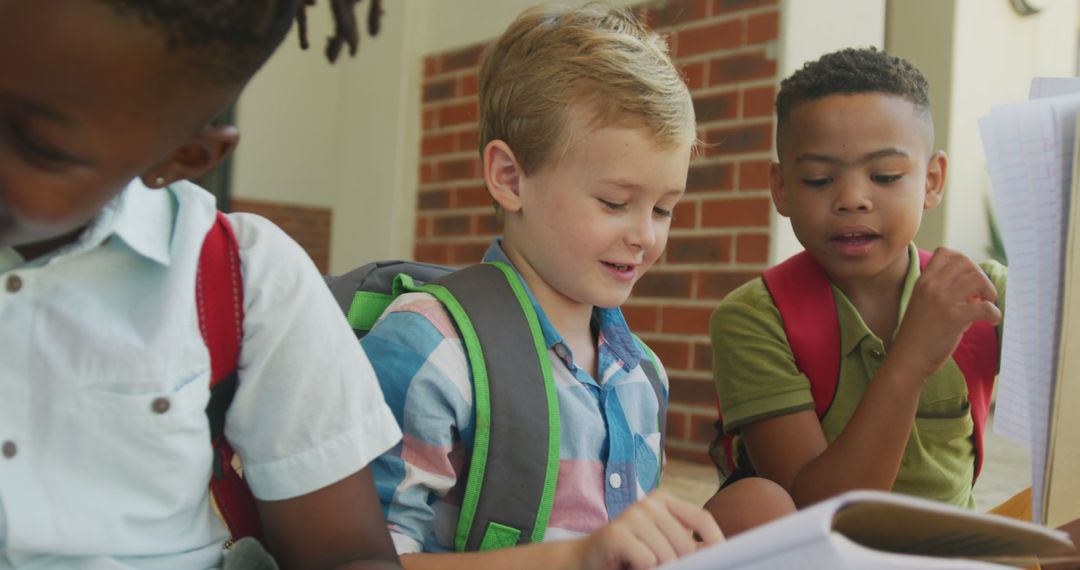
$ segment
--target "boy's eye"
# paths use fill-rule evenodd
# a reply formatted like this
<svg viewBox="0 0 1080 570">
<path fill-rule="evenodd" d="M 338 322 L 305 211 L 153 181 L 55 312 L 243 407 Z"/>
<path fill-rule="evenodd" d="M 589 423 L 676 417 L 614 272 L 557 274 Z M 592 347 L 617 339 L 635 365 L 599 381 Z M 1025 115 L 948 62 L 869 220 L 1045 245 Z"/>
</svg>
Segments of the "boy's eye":
<svg viewBox="0 0 1080 570">
<path fill-rule="evenodd" d="M 604 199 L 598 198 L 598 201 L 606 208 L 613 211 L 620 211 L 625 210 L 628 204 L 624 202 L 625 203 L 612 202 Z"/>
<path fill-rule="evenodd" d="M 44 162 L 58 163 L 61 162 L 74 162 L 74 158 L 63 152 L 47 146 L 37 141 L 31 137 L 20 127 L 16 125 L 12 125 L 10 129 L 15 145 L 25 153 L 32 159 Z"/>
<path fill-rule="evenodd" d="M 890 184 L 897 181 L 902 178 L 902 174 L 884 175 L 879 174 L 871 175 L 871 180 L 875 183 L 885 185 Z"/>
<path fill-rule="evenodd" d="M 823 187 L 831 182 L 831 178 L 824 177 L 822 178 L 817 178 L 803 179 L 802 181 L 806 186 L 813 187 Z"/>
<path fill-rule="evenodd" d="M 673 219 L 674 215 L 672 210 L 665 209 L 658 207 L 654 207 L 653 210 L 654 213 L 659 216 Z"/>
</svg>

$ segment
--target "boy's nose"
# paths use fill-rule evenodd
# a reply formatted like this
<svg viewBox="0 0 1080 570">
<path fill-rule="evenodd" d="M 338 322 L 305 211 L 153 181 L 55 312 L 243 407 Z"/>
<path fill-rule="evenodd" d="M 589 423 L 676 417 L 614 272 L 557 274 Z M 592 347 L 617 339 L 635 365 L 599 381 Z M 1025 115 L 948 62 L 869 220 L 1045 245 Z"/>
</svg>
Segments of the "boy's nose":
<svg viewBox="0 0 1080 570">
<path fill-rule="evenodd" d="M 852 183 L 838 186 L 837 193 L 834 202 L 834 211 L 838 213 L 867 212 L 872 209 L 872 203 L 869 198 L 869 193 L 861 185 Z"/>
<path fill-rule="evenodd" d="M 635 216 L 635 220 L 628 230 L 627 241 L 629 245 L 642 249 L 648 249 L 655 245 L 657 241 L 657 230 L 650 211 L 648 215 L 644 216 Z"/>
</svg>

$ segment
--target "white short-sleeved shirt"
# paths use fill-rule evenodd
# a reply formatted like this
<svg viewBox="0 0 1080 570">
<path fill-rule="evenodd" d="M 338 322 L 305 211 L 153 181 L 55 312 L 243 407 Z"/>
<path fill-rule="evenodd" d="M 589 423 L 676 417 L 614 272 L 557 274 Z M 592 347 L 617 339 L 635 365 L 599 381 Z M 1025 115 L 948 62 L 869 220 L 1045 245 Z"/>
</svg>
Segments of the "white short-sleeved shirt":
<svg viewBox="0 0 1080 570">
<path fill-rule="evenodd" d="M 197 262 L 202 242 L 215 214 L 214 198 L 194 185 L 179 182 L 166 190 L 150 190 L 136 180 L 100 215 L 77 242 L 44 259 L 25 262 L 10 248 L 0 248 L 0 568 L 205 568 L 219 565 L 227 532 L 212 511 L 207 490 L 212 460 L 205 406 L 209 397 L 209 354 L 199 332 L 194 293 Z M 400 439 L 399 429 L 383 398 L 368 361 L 308 256 L 278 228 L 255 215 L 229 215 L 239 243 L 244 287 L 244 334 L 240 358 L 239 387 L 226 418 L 226 433 L 244 463 L 246 477 L 256 497 L 279 501 L 317 490 L 358 471 Z"/>
</svg>

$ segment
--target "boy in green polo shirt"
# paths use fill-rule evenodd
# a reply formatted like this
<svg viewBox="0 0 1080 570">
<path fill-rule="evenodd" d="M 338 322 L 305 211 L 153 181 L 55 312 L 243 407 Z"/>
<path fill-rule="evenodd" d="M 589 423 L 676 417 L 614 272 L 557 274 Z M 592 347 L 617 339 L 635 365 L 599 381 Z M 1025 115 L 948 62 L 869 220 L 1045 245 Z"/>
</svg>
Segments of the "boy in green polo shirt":
<svg viewBox="0 0 1080 570">
<path fill-rule="evenodd" d="M 796 236 L 828 279 L 839 323 L 839 369 L 834 397 L 819 420 L 808 378 L 797 366 L 777 304 L 760 278 L 733 291 L 715 310 L 711 323 L 715 375 L 725 431 L 739 435 L 735 453 L 742 468 L 751 468 L 786 488 L 800 507 L 852 489 L 894 490 L 971 508 L 976 449 L 967 385 L 953 354 L 964 333 L 974 323 L 1000 324 L 1006 269 L 993 261 L 977 265 L 960 253 L 940 247 L 922 270 L 914 239 L 924 211 L 939 205 L 947 173 L 947 156 L 933 149 L 933 128 L 926 78 L 910 63 L 874 49 L 844 49 L 810 63 L 782 82 L 776 101 L 778 161 L 770 169 L 771 192 L 777 212 L 790 219 Z M 981 362 L 992 383 L 997 354 L 991 349 L 991 363 Z"/>
</svg>

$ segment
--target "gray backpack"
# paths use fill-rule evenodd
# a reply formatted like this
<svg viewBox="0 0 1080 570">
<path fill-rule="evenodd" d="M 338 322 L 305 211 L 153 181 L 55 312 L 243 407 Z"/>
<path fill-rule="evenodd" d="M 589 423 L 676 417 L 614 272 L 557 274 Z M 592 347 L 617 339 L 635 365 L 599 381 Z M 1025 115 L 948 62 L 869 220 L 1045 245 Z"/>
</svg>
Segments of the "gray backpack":
<svg viewBox="0 0 1080 570">
<path fill-rule="evenodd" d="M 382 261 L 368 264 L 326 281 L 359 339 L 365 336 L 395 297 L 407 292 L 427 292 L 443 303 L 460 333 L 472 373 L 475 409 L 474 444 L 455 539 L 455 551 L 488 550 L 543 541 L 554 498 L 560 455 L 560 423 L 556 387 L 537 315 L 526 291 L 514 269 L 504 263 L 485 263 L 461 269 L 405 261 Z M 659 402 L 658 423 L 663 450 L 667 403 L 657 370 L 647 358 L 640 361 Z M 652 352 L 638 339 L 643 351 Z"/>
</svg>

